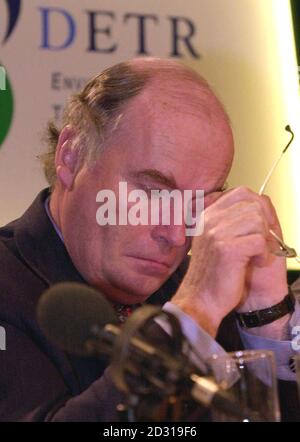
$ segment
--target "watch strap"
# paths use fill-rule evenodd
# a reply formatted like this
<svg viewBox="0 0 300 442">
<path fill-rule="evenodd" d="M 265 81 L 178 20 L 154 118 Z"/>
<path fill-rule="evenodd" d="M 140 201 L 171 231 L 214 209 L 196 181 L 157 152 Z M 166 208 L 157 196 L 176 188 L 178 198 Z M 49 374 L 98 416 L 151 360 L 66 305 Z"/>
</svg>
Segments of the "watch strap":
<svg viewBox="0 0 300 442">
<path fill-rule="evenodd" d="M 289 286 L 289 291 L 282 301 L 270 307 L 260 310 L 238 313 L 236 311 L 236 316 L 241 327 L 244 328 L 251 328 L 258 327 L 269 324 L 278 319 L 289 313 L 294 311 L 295 298 Z"/>
</svg>

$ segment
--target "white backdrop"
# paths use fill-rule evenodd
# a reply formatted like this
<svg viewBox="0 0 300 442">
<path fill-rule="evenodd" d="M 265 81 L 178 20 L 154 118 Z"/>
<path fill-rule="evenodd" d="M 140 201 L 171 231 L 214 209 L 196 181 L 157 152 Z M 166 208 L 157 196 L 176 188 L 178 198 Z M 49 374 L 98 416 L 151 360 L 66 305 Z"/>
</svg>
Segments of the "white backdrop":
<svg viewBox="0 0 300 442">
<path fill-rule="evenodd" d="M 3 43 L 9 21 L 14 11 L 7 10 L 5 0 L 0 0 L 0 63 L 4 65 L 11 83 L 14 97 L 14 116 L 10 130 L 0 149 L 0 224 L 4 224 L 22 213 L 45 183 L 36 155 L 43 149 L 40 140 L 46 122 L 55 115 L 59 118 L 60 110 L 69 94 L 81 86 L 84 81 L 106 67 L 139 54 L 142 45 L 149 56 L 174 57 L 174 49 L 178 52 L 177 57 L 204 74 L 224 103 L 231 117 L 236 143 L 236 158 L 230 181 L 231 185 L 246 184 L 257 191 L 269 167 L 288 138 L 283 127 L 289 122 L 298 135 L 299 106 L 297 68 L 288 0 L 87 0 L 83 2 L 67 0 L 21 0 L 20 15 L 9 38 Z M 300 250 L 300 240 L 297 229 L 300 210 L 297 178 L 300 155 L 300 148 L 296 138 L 295 144 L 267 189 L 273 199 L 282 221 L 286 239 Z M 194 30 L 194 34 L 187 40 L 177 38 L 177 47 L 174 48 L 174 33 L 185 37 Z M 141 34 L 142 24 L 144 32 L 144 43 Z M 94 33 L 91 27 L 94 19 Z"/>
</svg>

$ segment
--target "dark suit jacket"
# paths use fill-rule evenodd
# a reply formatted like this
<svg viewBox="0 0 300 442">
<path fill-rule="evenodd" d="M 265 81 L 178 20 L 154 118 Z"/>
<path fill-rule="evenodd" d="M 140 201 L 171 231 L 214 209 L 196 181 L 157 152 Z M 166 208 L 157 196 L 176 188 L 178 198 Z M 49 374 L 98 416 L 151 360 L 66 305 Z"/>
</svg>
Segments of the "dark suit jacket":
<svg viewBox="0 0 300 442">
<path fill-rule="evenodd" d="M 36 308 L 39 297 L 47 287 L 58 282 L 71 281 L 85 283 L 74 266 L 62 242 L 55 231 L 45 211 L 44 202 L 49 193 L 45 188 L 21 218 L 0 229 L 0 325 L 6 329 L 6 351 L 0 350 L 0 421 L 118 421 L 118 416 L 115 410 L 116 405 L 123 399 L 112 383 L 106 361 L 97 358 L 81 358 L 68 355 L 50 343 L 40 330 L 36 320 Z M 233 319 L 229 316 L 220 327 L 219 340 L 227 350 L 241 349 L 242 345 Z M 164 285 L 161 289 L 150 298 L 151 303 L 163 303 L 175 292 L 181 280 L 185 270 L 183 265 Z M 294 383 L 283 383 L 284 415 L 288 414 L 291 419 L 295 419 L 295 404 L 296 396 Z"/>
</svg>

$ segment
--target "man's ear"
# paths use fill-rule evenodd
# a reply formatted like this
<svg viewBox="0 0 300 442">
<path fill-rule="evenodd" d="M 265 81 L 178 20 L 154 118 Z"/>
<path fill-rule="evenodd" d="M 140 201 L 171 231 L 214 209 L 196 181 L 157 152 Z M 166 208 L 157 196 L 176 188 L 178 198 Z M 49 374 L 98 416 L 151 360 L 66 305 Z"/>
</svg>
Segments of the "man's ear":
<svg viewBox="0 0 300 442">
<path fill-rule="evenodd" d="M 60 133 L 56 150 L 55 161 L 56 173 L 58 179 L 65 188 L 71 189 L 78 170 L 79 161 L 79 157 L 78 150 L 74 146 L 75 133 L 74 129 L 70 126 L 65 126 Z"/>
</svg>

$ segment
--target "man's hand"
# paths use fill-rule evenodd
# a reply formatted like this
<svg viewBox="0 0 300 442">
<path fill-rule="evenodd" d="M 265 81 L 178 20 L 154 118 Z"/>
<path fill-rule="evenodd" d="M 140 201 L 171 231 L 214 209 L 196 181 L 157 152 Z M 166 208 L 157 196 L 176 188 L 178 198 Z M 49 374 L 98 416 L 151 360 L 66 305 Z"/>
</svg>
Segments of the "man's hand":
<svg viewBox="0 0 300 442">
<path fill-rule="evenodd" d="M 267 264 L 262 267 L 253 266 L 249 265 L 247 270 L 246 281 L 245 296 L 237 307 L 237 311 L 244 312 L 258 310 L 270 307 L 282 301 L 284 297 L 288 292 L 288 288 L 286 275 L 287 271 L 286 266 L 286 258 L 276 256 L 272 253 Z M 283 340 L 288 339 L 288 323 L 291 315 L 287 315 L 282 318 L 262 327 L 247 329 L 247 332 L 258 335 L 275 339 L 279 339 Z M 266 210 L 272 214 L 273 222 L 269 226 L 278 236 L 282 237 L 282 233 L 276 212 L 269 198 L 263 195 L 262 202 L 266 207 Z M 268 241 L 268 247 L 270 251 L 274 251 L 279 250 L 279 244 L 270 234 L 267 239 Z"/>
<path fill-rule="evenodd" d="M 284 259 L 276 257 L 271 251 L 274 247 L 269 231 L 270 227 L 280 234 L 278 221 L 274 210 L 268 199 L 260 196 L 246 188 L 238 188 L 227 192 L 205 210 L 204 215 L 204 230 L 203 234 L 193 239 L 191 261 L 186 276 L 172 301 L 197 321 L 207 331 L 215 337 L 221 321 L 228 313 L 234 309 L 245 311 L 264 308 L 282 300 L 287 291 L 285 267 Z"/>
</svg>

